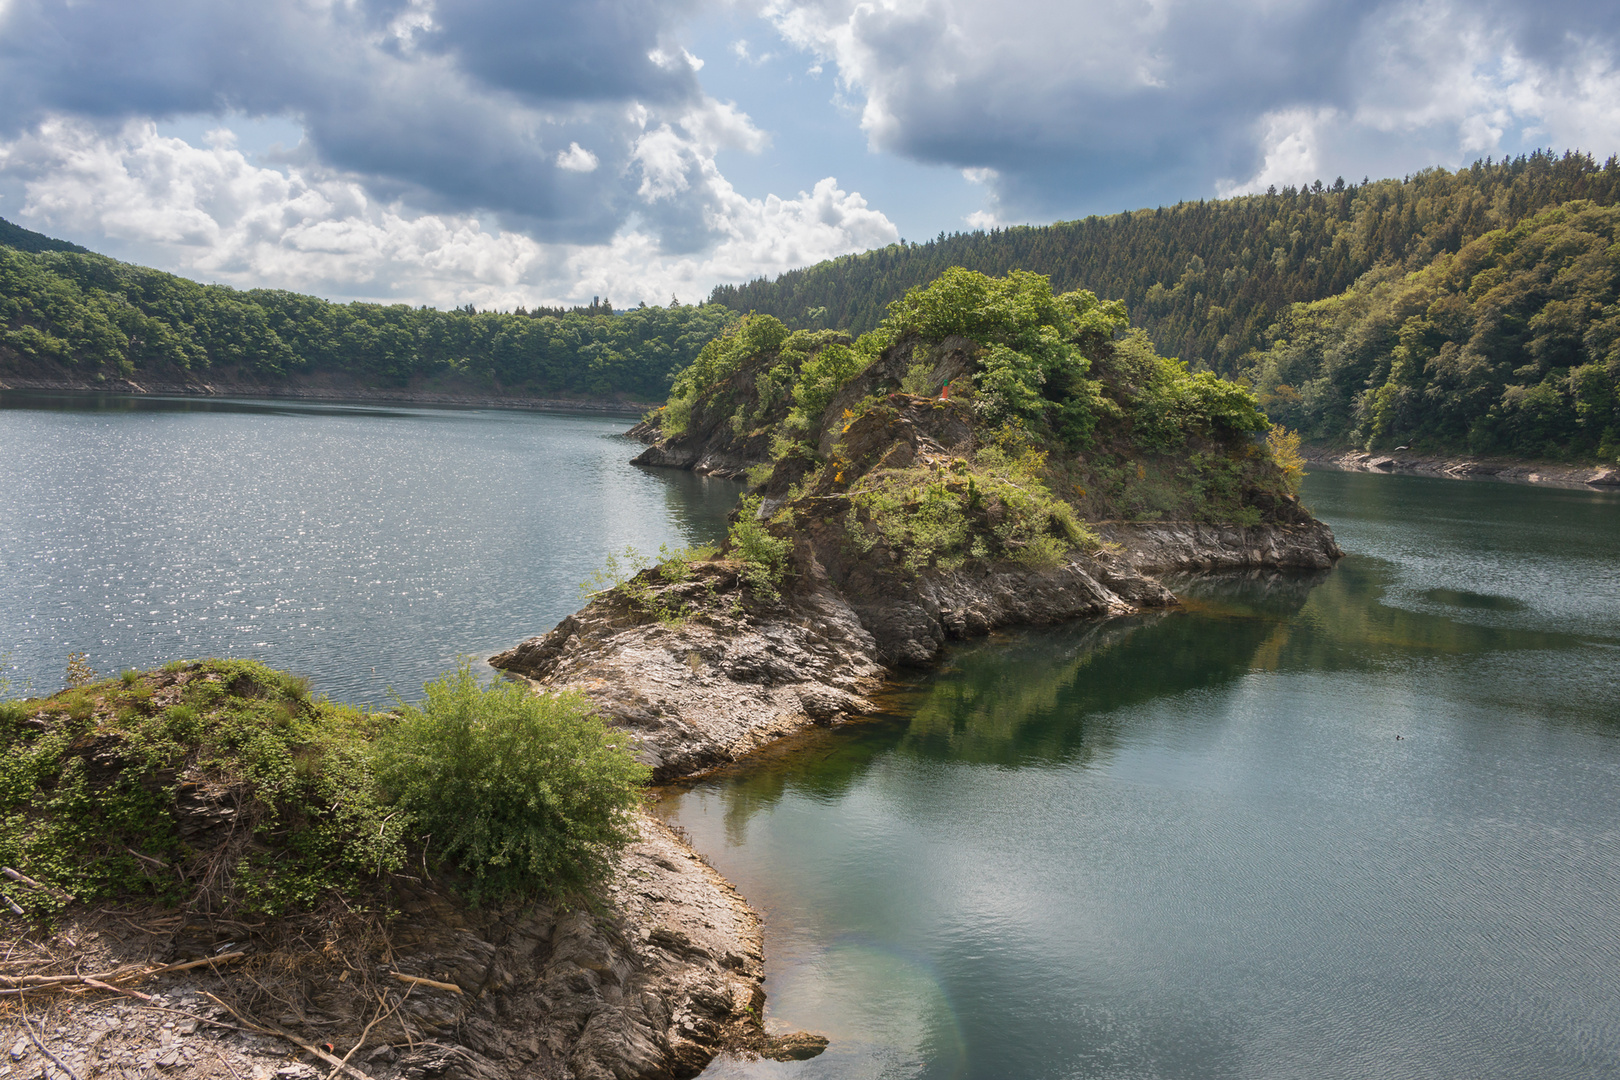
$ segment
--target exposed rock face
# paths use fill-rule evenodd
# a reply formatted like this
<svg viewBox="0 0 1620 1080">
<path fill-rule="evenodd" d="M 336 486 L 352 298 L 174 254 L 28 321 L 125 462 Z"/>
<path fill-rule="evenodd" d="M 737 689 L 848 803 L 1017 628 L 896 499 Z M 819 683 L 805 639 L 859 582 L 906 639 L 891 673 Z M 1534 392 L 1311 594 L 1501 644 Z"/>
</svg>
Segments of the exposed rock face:
<svg viewBox="0 0 1620 1080">
<path fill-rule="evenodd" d="M 143 1009 L 116 995 L 65 998 L 34 1006 L 35 1025 L 53 1051 L 81 1076 L 113 1075 L 158 1064 L 171 1077 L 325 1076 L 330 1066 L 288 1065 L 292 1042 L 242 1032 L 238 1021 L 203 995 L 213 993 L 261 1025 L 280 1028 L 312 1045 L 332 1044 L 341 1057 L 381 1011 L 378 994 L 396 1009 L 370 1028 L 350 1062 L 376 1080 L 434 1077 L 444 1080 L 610 1080 L 693 1077 L 724 1047 L 744 1048 L 782 1058 L 817 1051 L 826 1041 L 810 1035 L 768 1039 L 758 1026 L 763 968 L 759 919 L 729 885 L 659 822 L 643 817 L 640 832 L 602 896 L 606 914 L 536 905 L 519 908 L 472 908 L 432 884 L 400 878 L 394 902 L 402 913 L 372 935 L 327 936 L 325 949 L 312 952 L 305 934 L 331 935 L 330 928 L 271 920 L 250 926 L 222 917 L 175 918 L 165 911 L 123 912 L 124 918 L 70 912 L 55 941 L 33 943 L 21 920 L 7 915 L 0 926 L 10 956 L 32 958 L 29 974 L 109 970 L 126 963 L 165 963 L 191 954 L 216 955 L 224 942 L 249 957 L 215 975 L 201 968 L 132 986 L 177 1013 Z M 37 1076 L 46 1063 L 24 1037 L 14 1011 L 0 1021 L 13 1060 Z M 395 971 L 442 985 L 402 982 Z M 209 1017 L 234 1026 L 224 1031 L 207 1023 Z"/>
<path fill-rule="evenodd" d="M 880 686 L 883 670 L 875 658 L 877 644 L 848 604 L 828 587 L 806 589 L 780 604 L 762 604 L 746 595 L 732 566 L 720 563 L 699 563 L 690 581 L 664 585 L 655 569 L 639 578 L 652 590 L 650 603 L 695 613 L 673 625 L 613 592 L 562 621 L 553 631 L 491 658 L 492 664 L 552 688 L 576 688 L 590 695 L 608 720 L 638 735 L 642 756 L 661 782 L 733 761 L 796 729 L 858 714 L 869 707 L 865 695 Z"/>
<path fill-rule="evenodd" d="M 1110 616 L 1177 603 L 1174 595 L 1147 573 L 1263 568 L 1323 569 L 1341 555 L 1328 527 L 1315 521 L 1305 525 L 1221 526 L 1193 523 L 1110 523 L 1098 527 L 1111 545 L 1052 569 L 1039 570 L 1001 563 L 905 577 L 862 562 L 834 543 L 819 544 L 812 529 L 800 541 L 803 580 L 778 603 L 763 603 L 740 585 L 734 564 L 694 563 L 688 580 L 667 584 L 655 568 L 637 578 L 640 600 L 609 592 L 550 631 L 491 658 L 490 663 L 550 689 L 576 689 L 588 694 L 611 722 L 638 735 L 641 756 L 660 783 L 729 763 L 797 730 L 860 715 L 892 666 L 930 663 L 950 640 L 982 635 L 998 627 Z"/>
<path fill-rule="evenodd" d="M 1301 523 L 1246 526 L 1188 522 L 1104 522 L 1093 525 L 1104 540 L 1118 546 L 1117 558 L 1137 572 L 1158 574 L 1185 571 L 1217 571 L 1260 568 L 1275 569 L 1318 570 L 1330 568 L 1343 554 L 1327 524 L 1308 518 Z"/>
</svg>

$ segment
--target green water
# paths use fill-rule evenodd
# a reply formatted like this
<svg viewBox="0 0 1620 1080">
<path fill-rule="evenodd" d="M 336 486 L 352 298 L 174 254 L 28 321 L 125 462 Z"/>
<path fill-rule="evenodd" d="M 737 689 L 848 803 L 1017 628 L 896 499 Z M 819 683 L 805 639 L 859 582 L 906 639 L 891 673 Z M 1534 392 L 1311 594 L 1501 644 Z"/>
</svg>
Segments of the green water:
<svg viewBox="0 0 1620 1080">
<path fill-rule="evenodd" d="M 944 667 L 895 690 L 881 719 L 807 737 L 781 752 L 668 795 L 662 808 L 765 915 L 770 1025 L 827 1033 L 833 1046 L 811 1063 L 717 1061 L 712 1077 L 1590 1077 L 1620 1075 L 1620 531 L 1620 500 L 1611 495 L 1413 478 L 1324 473 L 1310 477 L 1307 498 L 1352 554 L 1332 573 L 1183 581 L 1184 611 L 1000 636 L 954 649 Z"/>
</svg>

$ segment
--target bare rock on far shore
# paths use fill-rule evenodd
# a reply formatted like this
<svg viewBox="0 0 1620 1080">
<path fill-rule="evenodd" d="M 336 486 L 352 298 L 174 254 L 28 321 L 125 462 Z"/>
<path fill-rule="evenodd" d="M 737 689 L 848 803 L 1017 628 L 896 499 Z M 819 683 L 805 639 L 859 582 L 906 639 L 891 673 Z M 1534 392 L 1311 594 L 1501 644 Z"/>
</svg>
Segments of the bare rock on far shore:
<svg viewBox="0 0 1620 1080">
<path fill-rule="evenodd" d="M 1341 471 L 1396 473 L 1436 476 L 1457 479 L 1485 479 L 1577 489 L 1588 487 L 1606 488 L 1620 486 L 1620 470 L 1600 466 L 1503 460 L 1488 461 L 1408 452 L 1398 455 L 1383 455 L 1364 452 L 1307 448 L 1306 455 L 1311 465 Z"/>
</svg>

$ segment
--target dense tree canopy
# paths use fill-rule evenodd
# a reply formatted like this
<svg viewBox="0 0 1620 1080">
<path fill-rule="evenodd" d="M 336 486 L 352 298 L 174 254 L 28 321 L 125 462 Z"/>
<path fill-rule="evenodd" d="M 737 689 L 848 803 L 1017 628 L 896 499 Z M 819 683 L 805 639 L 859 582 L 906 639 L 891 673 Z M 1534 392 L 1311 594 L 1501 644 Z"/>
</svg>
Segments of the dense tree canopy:
<svg viewBox="0 0 1620 1080">
<path fill-rule="evenodd" d="M 0 245 L 0 358 L 16 365 L 59 365 L 91 376 L 180 375 L 228 368 L 259 381 L 275 382 L 297 375 L 334 374 L 348 376 L 364 386 L 401 387 L 427 381 L 510 394 L 658 400 L 668 392 L 671 378 L 737 316 L 720 305 L 642 307 L 616 315 L 605 301 L 582 307 L 506 313 L 359 303 L 337 304 L 282 290 L 240 290 L 197 282 L 80 251 L 24 250 Z"/>
<path fill-rule="evenodd" d="M 1270 347 L 1253 357 L 1249 372 L 1270 415 L 1316 439 L 1388 447 L 1401 443 L 1424 449 L 1506 453 L 1533 457 L 1613 459 L 1620 445 L 1620 207 L 1577 201 L 1540 212 L 1510 228 L 1493 230 L 1409 274 L 1394 266 L 1373 270 L 1340 295 L 1290 309 L 1270 333 Z"/>
<path fill-rule="evenodd" d="M 1020 227 L 939 237 L 927 243 L 893 245 L 745 284 L 714 289 L 711 300 L 744 312 L 768 313 L 791 325 L 842 329 L 854 334 L 875 328 L 885 316 L 887 304 L 956 265 L 999 277 L 1017 268 L 1050 276 L 1055 291 L 1082 289 L 1123 302 L 1160 351 L 1230 376 L 1239 372 L 1249 351 L 1263 345 L 1266 330 L 1293 304 L 1335 296 L 1378 265 L 1415 270 L 1492 230 L 1510 226 L 1545 208 L 1579 198 L 1608 206 L 1620 201 L 1620 160 L 1599 164 L 1586 155 L 1540 152 L 1499 163 L 1481 162 L 1456 172 L 1433 168 L 1399 180 L 1323 185 L 1216 201 L 1195 202 L 1039 227 Z"/>
</svg>

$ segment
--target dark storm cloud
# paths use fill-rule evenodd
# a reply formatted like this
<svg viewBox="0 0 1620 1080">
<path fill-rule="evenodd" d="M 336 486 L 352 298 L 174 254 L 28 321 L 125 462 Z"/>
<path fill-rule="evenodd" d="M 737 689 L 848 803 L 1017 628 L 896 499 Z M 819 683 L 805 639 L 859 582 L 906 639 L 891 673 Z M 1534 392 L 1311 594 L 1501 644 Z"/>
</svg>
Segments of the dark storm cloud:
<svg viewBox="0 0 1620 1080">
<path fill-rule="evenodd" d="M 326 166 L 362 174 L 379 194 L 403 194 L 425 209 L 495 211 L 511 223 L 544 228 L 548 240 L 585 240 L 605 238 L 623 221 L 636 181 L 629 153 L 642 128 L 629 113 L 632 102 L 677 114 L 702 98 L 692 68 L 664 41 L 671 19 L 684 17 L 686 6 L 645 0 L 551 3 L 486 0 L 414 4 L 397 2 L 276 4 L 161 0 L 13 0 L 0 18 L 0 132 L 13 136 L 59 113 L 107 121 L 230 111 L 295 117 L 303 123 L 313 156 Z M 557 168 L 557 155 L 576 141 L 598 156 L 601 170 L 594 178 Z"/>
</svg>

